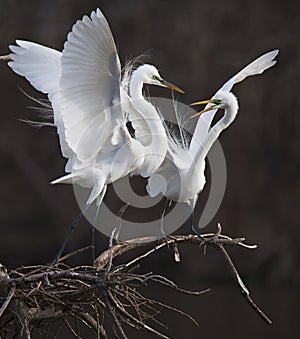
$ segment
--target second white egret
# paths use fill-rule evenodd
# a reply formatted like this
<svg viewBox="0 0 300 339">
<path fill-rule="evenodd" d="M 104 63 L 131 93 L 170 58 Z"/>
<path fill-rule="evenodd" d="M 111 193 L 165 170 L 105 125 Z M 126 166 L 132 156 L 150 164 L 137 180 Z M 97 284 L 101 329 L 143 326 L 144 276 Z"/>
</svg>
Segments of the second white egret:
<svg viewBox="0 0 300 339">
<path fill-rule="evenodd" d="M 161 193 L 170 201 L 183 202 L 187 203 L 193 211 L 198 198 L 198 194 L 202 191 L 206 182 L 205 174 L 206 158 L 208 152 L 223 130 L 229 126 L 234 120 L 238 111 L 238 103 L 236 97 L 230 92 L 234 84 L 240 82 L 249 76 L 260 74 L 277 63 L 274 59 L 278 53 L 278 50 L 274 50 L 259 57 L 227 81 L 216 93 L 210 101 L 200 102 L 209 104 L 201 113 L 208 112 L 200 116 L 190 143 L 186 140 L 176 140 L 178 139 L 170 134 L 168 138 L 169 146 L 166 158 L 156 173 L 148 179 L 147 190 L 150 196 L 154 197 Z M 224 115 L 215 125 L 211 127 L 212 120 L 218 109 L 225 109 Z M 185 134 L 182 130 L 181 136 L 184 137 Z M 180 129 L 180 122 L 178 123 Z"/>
</svg>

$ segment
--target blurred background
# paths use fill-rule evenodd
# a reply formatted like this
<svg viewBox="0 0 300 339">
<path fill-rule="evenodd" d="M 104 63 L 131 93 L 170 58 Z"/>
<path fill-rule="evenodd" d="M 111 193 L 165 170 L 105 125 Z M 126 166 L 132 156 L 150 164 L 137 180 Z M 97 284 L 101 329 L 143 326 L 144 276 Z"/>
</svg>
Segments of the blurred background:
<svg viewBox="0 0 300 339">
<path fill-rule="evenodd" d="M 300 83 L 300 48 L 298 43 L 300 28 L 300 3 L 296 1 L 252 0 L 212 0 L 166 1 L 114 0 L 64 0 L 0 0 L 0 54 L 8 54 L 8 45 L 19 39 L 26 39 L 61 50 L 67 34 L 76 20 L 98 7 L 104 12 L 114 34 L 122 63 L 147 51 L 152 56 L 147 61 L 157 66 L 164 77 L 186 90 L 186 95 L 179 98 L 186 103 L 208 98 L 230 77 L 255 58 L 272 49 L 279 48 L 278 64 L 260 76 L 250 78 L 234 87 L 234 93 L 239 97 L 240 112 L 234 124 L 222 134 L 220 139 L 226 158 L 228 169 L 227 189 L 220 210 L 205 231 L 215 231 L 217 221 L 222 223 L 224 233 L 234 237 L 245 236 L 248 242 L 258 244 L 258 249 L 254 251 L 237 248 L 230 249 L 230 253 L 252 293 L 253 298 L 273 320 L 273 326 L 266 326 L 245 302 L 234 285 L 221 257 L 210 248 L 206 256 L 196 247 L 182 248 L 182 264 L 175 264 L 171 253 L 165 249 L 144 263 L 147 270 L 164 274 L 182 287 L 197 290 L 212 287 L 212 292 L 200 297 L 184 296 L 153 287 L 151 292 L 155 297 L 189 313 L 200 323 L 198 328 L 182 317 L 167 312 L 162 318 L 170 328 L 165 332 L 173 338 L 189 337 L 222 338 L 293 338 L 300 310 L 299 219 L 299 129 L 300 121 L 298 91 Z M 63 174 L 65 161 L 61 156 L 55 130 L 50 128 L 37 129 L 23 123 L 19 119 L 36 119 L 36 113 L 29 107 L 34 104 L 20 90 L 39 98 L 46 98 L 41 94 L 34 91 L 24 79 L 16 75 L 4 63 L 0 65 L 1 110 L 0 137 L 1 170 L 0 221 L 0 262 L 9 268 L 31 264 L 46 263 L 53 257 L 69 226 L 79 211 L 71 186 L 50 187 L 49 182 Z M 82 221 L 70 243 L 69 251 L 89 244 L 89 233 L 86 221 Z M 169 96 L 169 92 L 151 87 L 151 95 Z M 99 233 L 97 246 L 100 250 L 107 245 L 107 240 Z M 199 218 L 208 185 L 197 207 L 195 218 Z M 184 225 L 182 232 L 190 231 Z M 138 336 L 133 333 L 129 336 L 133 338 Z"/>
</svg>

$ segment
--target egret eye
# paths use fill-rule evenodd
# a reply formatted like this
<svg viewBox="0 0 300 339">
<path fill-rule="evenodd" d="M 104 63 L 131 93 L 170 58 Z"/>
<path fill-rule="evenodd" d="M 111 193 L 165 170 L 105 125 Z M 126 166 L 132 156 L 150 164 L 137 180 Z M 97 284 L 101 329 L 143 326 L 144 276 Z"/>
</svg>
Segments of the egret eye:
<svg viewBox="0 0 300 339">
<path fill-rule="evenodd" d="M 160 83 L 161 79 L 161 78 L 155 75 L 153 75 L 152 78 L 152 80 L 159 81 Z"/>
<path fill-rule="evenodd" d="M 212 99 L 211 102 L 212 103 L 216 105 L 221 105 L 222 104 L 222 100 L 218 99 Z"/>
</svg>

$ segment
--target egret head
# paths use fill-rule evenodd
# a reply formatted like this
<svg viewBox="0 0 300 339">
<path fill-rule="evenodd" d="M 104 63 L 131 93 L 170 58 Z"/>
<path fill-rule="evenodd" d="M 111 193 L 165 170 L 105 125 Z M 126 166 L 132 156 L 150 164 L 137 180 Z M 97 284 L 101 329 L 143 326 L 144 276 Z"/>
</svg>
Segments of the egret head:
<svg viewBox="0 0 300 339">
<path fill-rule="evenodd" d="M 135 71 L 140 74 L 141 78 L 140 78 L 143 82 L 144 83 L 169 88 L 180 93 L 184 93 L 184 91 L 162 78 L 157 69 L 154 65 L 145 64 L 141 66 Z"/>
<path fill-rule="evenodd" d="M 191 118 L 193 118 L 213 109 L 223 109 L 230 108 L 237 112 L 238 108 L 238 102 L 236 96 L 231 92 L 220 91 L 211 99 L 192 103 L 191 106 L 205 104 L 211 104 L 203 110 L 193 115 Z"/>
</svg>

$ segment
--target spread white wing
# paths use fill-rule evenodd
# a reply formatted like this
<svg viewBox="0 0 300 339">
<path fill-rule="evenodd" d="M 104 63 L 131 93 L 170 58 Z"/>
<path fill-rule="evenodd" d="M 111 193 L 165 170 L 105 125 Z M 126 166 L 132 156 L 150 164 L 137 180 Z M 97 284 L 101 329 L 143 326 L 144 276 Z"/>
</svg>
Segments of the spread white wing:
<svg viewBox="0 0 300 339">
<path fill-rule="evenodd" d="M 32 42 L 20 40 L 16 40 L 16 45 L 8 46 L 12 52 L 9 56 L 11 60 L 8 64 L 13 70 L 16 73 L 26 78 L 34 88 L 48 95 L 48 97 L 52 105 L 54 116 L 54 124 L 56 125 L 60 140 L 60 143 L 63 156 L 68 158 L 73 156 L 73 152 L 69 147 L 65 139 L 65 130 L 60 110 L 59 97 L 59 82 L 61 71 L 61 59 L 62 53 L 54 49 L 37 44 Z"/>
<path fill-rule="evenodd" d="M 62 68 L 60 82 L 60 108 L 65 128 L 66 141 L 81 162 L 94 158 L 106 141 L 110 140 L 112 144 L 117 144 L 121 137 L 118 126 L 125 120 L 119 105 L 120 101 L 120 64 L 113 37 L 107 22 L 101 11 L 98 8 L 96 12 L 92 12 L 90 17 L 84 16 L 82 20 L 77 21 L 68 35 L 62 54 L 61 64 Z"/>
<path fill-rule="evenodd" d="M 120 130 L 120 124 L 124 124 L 123 110 L 135 129 L 135 138 L 145 145 L 149 145 L 151 141 L 151 135 L 149 127 L 143 115 L 135 106 L 131 99 L 124 90 L 120 90 L 120 64 L 112 34 L 105 18 L 99 9 L 95 12 L 92 12 L 90 17 L 84 16 L 82 20 L 78 20 L 69 34 L 62 53 L 51 48 L 27 41 L 17 40 L 15 46 L 10 46 L 11 52 L 9 66 L 18 74 L 23 76 L 38 90 L 48 95 L 53 108 L 54 120 L 60 139 L 62 154 L 67 158 L 75 158 L 80 161 L 87 161 L 94 158 L 105 142 L 110 141 L 111 145 L 115 145 L 122 141 L 122 134 Z M 121 96 L 122 110 L 119 105 Z M 69 172 L 71 166 L 67 166 Z"/>
<path fill-rule="evenodd" d="M 16 73 L 26 78 L 31 84 L 34 87 L 38 90 L 48 95 L 50 100 L 59 90 L 60 64 L 61 52 L 32 42 L 20 40 L 15 40 L 18 46 L 12 45 L 9 47 L 12 52 L 9 56 L 12 60 L 8 64 L 13 70 Z"/>
</svg>

